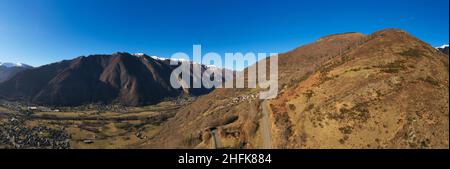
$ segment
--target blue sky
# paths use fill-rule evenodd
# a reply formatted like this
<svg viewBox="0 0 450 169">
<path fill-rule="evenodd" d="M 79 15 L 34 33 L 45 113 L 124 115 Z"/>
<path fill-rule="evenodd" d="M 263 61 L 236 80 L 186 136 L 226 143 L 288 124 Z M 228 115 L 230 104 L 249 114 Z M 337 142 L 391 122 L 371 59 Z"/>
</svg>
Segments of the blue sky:
<svg viewBox="0 0 450 169">
<path fill-rule="evenodd" d="M 36 66 L 84 55 L 110 53 L 121 51 L 133 53 L 143 52 L 148 54 L 169 57 L 176 52 L 185 52 L 192 56 L 192 45 L 201 44 L 204 53 L 212 51 L 222 54 L 226 52 L 285 52 L 302 45 L 312 42 L 322 36 L 342 32 L 361 32 L 367 34 L 385 28 L 402 28 L 434 46 L 448 44 L 449 30 L 449 0 L 341 0 L 302 1 L 266 0 L 155 0 L 40 0 L 0 0 L 0 62 L 21 62 Z"/>
</svg>

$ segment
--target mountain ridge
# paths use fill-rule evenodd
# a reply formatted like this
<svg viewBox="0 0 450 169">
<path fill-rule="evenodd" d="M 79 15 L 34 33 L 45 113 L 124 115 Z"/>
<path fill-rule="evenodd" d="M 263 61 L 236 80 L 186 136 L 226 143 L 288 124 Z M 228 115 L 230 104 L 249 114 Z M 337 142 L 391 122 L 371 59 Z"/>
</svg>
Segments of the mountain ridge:
<svg viewBox="0 0 450 169">
<path fill-rule="evenodd" d="M 33 68 L 33 67 L 26 64 L 20 63 L 1 62 L 0 62 L 0 83 L 1 83 L 9 79 L 18 73 L 25 70 Z"/>
<path fill-rule="evenodd" d="M 171 87 L 169 78 L 172 71 L 176 66 L 170 65 L 170 60 L 160 60 L 154 59 L 146 55 L 140 57 L 127 53 L 118 52 L 110 55 L 99 55 L 81 56 L 71 60 L 66 60 L 46 65 L 26 71 L 21 72 L 4 83 L 0 84 L 0 96 L 7 100 L 31 102 L 36 104 L 69 106 L 93 103 L 100 103 L 105 104 L 116 103 L 133 106 L 150 104 L 154 104 L 168 97 L 173 97 L 185 95 L 201 95 L 209 92 L 213 89 L 202 88 L 198 89 L 175 89 Z M 201 67 L 202 72 L 208 68 L 202 65 L 193 65 Z"/>
<path fill-rule="evenodd" d="M 272 148 L 372 148 L 376 147 L 393 148 L 411 148 L 418 147 L 439 148 L 448 147 L 448 57 L 436 50 L 428 44 L 400 29 L 385 29 L 371 34 L 354 37 L 345 35 L 330 41 L 318 41 L 279 55 L 280 92 L 278 98 L 268 101 L 270 140 Z M 148 148 L 210 148 L 212 136 L 209 129 L 214 128 L 224 148 L 262 148 L 265 133 L 261 129 L 261 108 L 264 103 L 258 100 L 242 99 L 257 93 L 253 90 L 239 89 L 217 89 L 212 92 L 199 98 L 190 105 L 179 110 L 176 116 L 163 125 L 155 136 L 141 147 Z M 426 131 L 437 131 L 431 133 Z"/>
</svg>

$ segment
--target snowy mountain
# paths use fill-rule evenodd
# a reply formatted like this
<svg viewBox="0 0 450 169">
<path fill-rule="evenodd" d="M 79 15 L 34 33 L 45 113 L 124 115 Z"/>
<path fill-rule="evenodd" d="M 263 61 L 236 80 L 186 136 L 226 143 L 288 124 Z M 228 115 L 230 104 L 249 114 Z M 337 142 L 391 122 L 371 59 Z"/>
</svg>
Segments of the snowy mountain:
<svg viewBox="0 0 450 169">
<path fill-rule="evenodd" d="M 0 62 L 0 83 L 1 83 L 7 80 L 15 75 L 20 72 L 24 70 L 30 69 L 34 67 L 21 63 L 14 63 L 4 62 L 6 63 Z"/>
<path fill-rule="evenodd" d="M 19 67 L 32 68 L 32 66 L 25 64 L 21 63 L 17 63 L 3 62 L 5 63 L 1 62 L 0 61 L 0 66 L 3 67 L 11 68 L 15 67 Z"/>
<path fill-rule="evenodd" d="M 444 45 L 437 47 L 435 47 L 436 49 L 448 55 L 449 55 L 449 45 L 447 44 L 448 45 Z"/>
<path fill-rule="evenodd" d="M 167 58 L 156 56 L 149 56 L 150 57 L 153 59 L 157 60 L 171 62 L 169 61 L 186 62 L 193 64 L 193 66 L 200 66 L 204 68 L 204 69 L 208 69 L 211 71 L 216 72 L 223 71 L 222 74 L 224 76 L 225 76 L 225 72 L 230 72 L 230 75 L 233 74 L 233 71 L 225 68 L 218 67 L 214 65 L 208 65 L 202 64 L 192 61 L 183 59 L 175 58 Z M 144 54 L 146 53 L 135 53 L 134 56 L 141 57 L 148 56 L 148 55 Z"/>
</svg>

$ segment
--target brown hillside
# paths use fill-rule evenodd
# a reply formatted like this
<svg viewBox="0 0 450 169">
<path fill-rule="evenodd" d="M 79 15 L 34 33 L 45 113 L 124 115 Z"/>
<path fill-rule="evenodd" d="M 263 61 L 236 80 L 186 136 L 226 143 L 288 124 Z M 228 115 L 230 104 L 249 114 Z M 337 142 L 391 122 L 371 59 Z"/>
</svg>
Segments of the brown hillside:
<svg viewBox="0 0 450 169">
<path fill-rule="evenodd" d="M 437 148 L 448 148 L 448 91 L 448 58 L 427 44 L 401 30 L 390 29 L 374 33 L 365 44 L 356 47 L 329 61 L 305 80 L 289 88 L 279 97 L 269 103 L 274 113 L 273 134 L 274 146 L 278 148 Z"/>
<path fill-rule="evenodd" d="M 315 42 L 279 56 L 280 94 L 276 99 L 265 102 L 251 97 L 258 93 L 256 89 L 217 89 L 209 94 L 201 97 L 194 103 L 180 110 L 176 116 L 163 125 L 159 133 L 142 146 L 160 148 L 211 148 L 211 130 L 217 129 L 222 148 L 264 148 L 269 141 L 271 148 L 448 148 L 448 58 L 427 44 L 401 30 L 387 29 L 368 36 L 356 33 L 339 34 L 325 37 Z M 267 133 L 264 129 L 262 107 L 269 105 L 269 130 L 270 140 L 267 141 Z"/>
<path fill-rule="evenodd" d="M 180 148 L 193 147 L 206 148 L 210 147 L 209 142 L 209 132 L 206 130 L 212 127 L 219 127 L 219 131 L 222 136 L 222 140 L 227 142 L 224 147 L 254 148 L 260 147 L 260 141 L 258 137 L 259 119 L 261 118 L 260 109 L 260 100 L 256 99 L 239 99 L 246 97 L 255 96 L 259 93 L 257 89 L 217 89 L 209 94 L 201 97 L 194 103 L 180 110 L 175 117 L 165 124 L 157 136 L 149 141 L 144 147 L 161 147 L 170 148 L 175 147 Z M 351 46 L 361 42 L 365 36 L 357 33 L 336 35 L 321 39 L 314 43 L 300 47 L 292 51 L 279 56 L 280 87 L 300 80 L 327 60 Z M 219 122 L 223 120 L 226 121 L 230 117 L 239 117 L 231 124 Z M 234 102 L 233 99 L 241 101 Z"/>
</svg>

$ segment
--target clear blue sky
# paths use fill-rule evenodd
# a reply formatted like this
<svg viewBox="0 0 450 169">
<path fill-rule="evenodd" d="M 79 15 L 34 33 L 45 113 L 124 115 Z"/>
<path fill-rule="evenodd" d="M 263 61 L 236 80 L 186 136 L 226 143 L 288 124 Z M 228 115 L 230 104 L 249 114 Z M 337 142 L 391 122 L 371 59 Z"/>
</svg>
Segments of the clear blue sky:
<svg viewBox="0 0 450 169">
<path fill-rule="evenodd" d="M 21 62 L 36 66 L 84 55 L 122 51 L 133 53 L 141 52 L 165 57 L 169 57 L 176 52 L 191 52 L 193 44 L 203 44 L 203 52 L 213 51 L 222 54 L 226 52 L 285 52 L 301 45 L 309 43 L 325 35 L 342 32 L 354 32 L 370 33 L 385 28 L 399 28 L 404 29 L 434 46 L 448 44 L 449 30 L 449 0 L 443 0 L 329 0 L 291 1 L 275 0 L 271 1 L 257 0 L 159 0 L 153 1 L 145 0 L 0 0 L 0 62 Z"/>
</svg>

